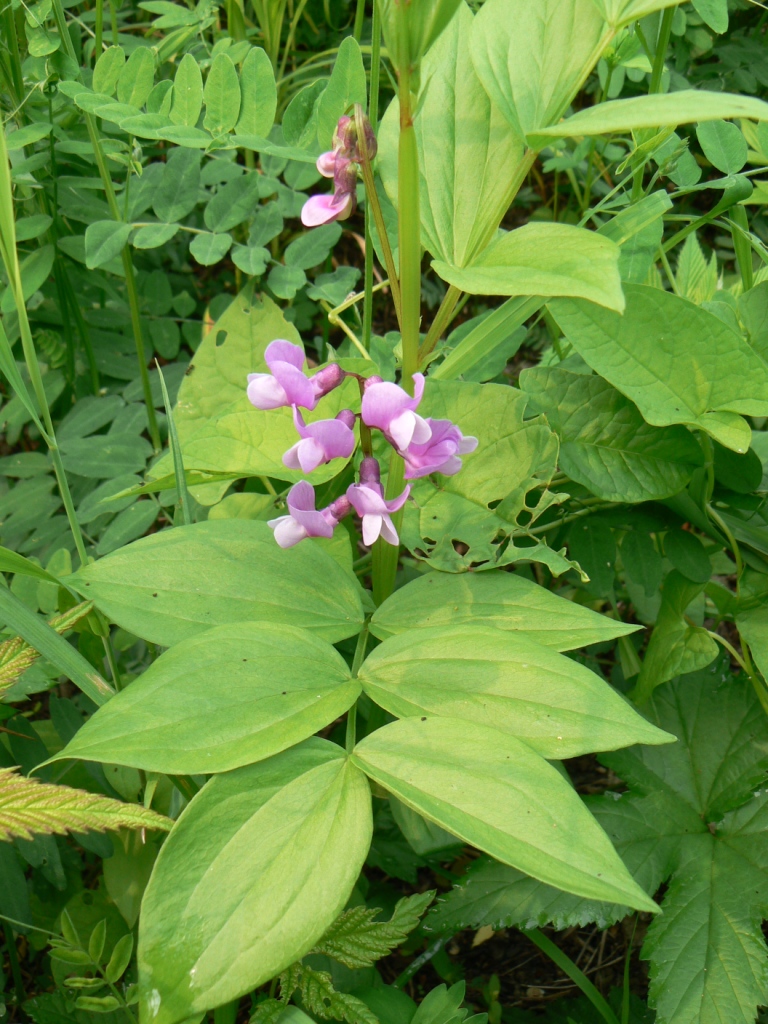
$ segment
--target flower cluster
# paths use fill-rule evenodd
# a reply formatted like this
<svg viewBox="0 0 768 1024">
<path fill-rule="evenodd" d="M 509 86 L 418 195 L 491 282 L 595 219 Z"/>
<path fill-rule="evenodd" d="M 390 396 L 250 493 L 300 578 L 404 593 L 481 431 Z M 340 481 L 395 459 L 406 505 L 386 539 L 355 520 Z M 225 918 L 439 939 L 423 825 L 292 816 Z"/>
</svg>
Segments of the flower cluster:
<svg viewBox="0 0 768 1024">
<path fill-rule="evenodd" d="M 306 473 L 337 458 L 350 458 L 356 446 L 354 427 L 357 416 L 352 410 L 342 410 L 335 418 L 306 423 L 299 409 L 313 410 L 322 397 L 340 385 L 347 375 L 357 378 L 362 389 L 361 420 L 367 429 L 378 428 L 406 462 L 405 478 L 411 480 L 436 472 L 452 476 L 462 467 L 460 456 L 476 449 L 477 439 L 464 436 L 452 421 L 424 418 L 417 413 L 424 389 L 424 375 L 414 374 L 414 397 L 397 385 L 374 376 L 364 379 L 332 363 L 309 378 L 303 371 L 304 355 L 302 348 L 284 340 L 275 340 L 266 348 L 265 357 L 270 373 L 249 374 L 247 392 L 250 402 L 261 411 L 291 406 L 299 440 L 282 456 L 285 466 Z M 288 514 L 268 522 L 280 547 L 290 547 L 308 537 L 330 537 L 341 519 L 353 511 L 362 518 L 363 543 L 370 546 L 380 537 L 394 546 L 400 542 L 390 515 L 402 508 L 410 493 L 409 484 L 397 498 L 386 501 L 380 480 L 380 469 L 377 460 L 367 453 L 361 463 L 358 482 L 349 486 L 345 495 L 318 511 L 313 487 L 307 482 L 296 483 L 287 496 Z"/>
<path fill-rule="evenodd" d="M 363 158 L 355 119 L 346 115 L 340 118 L 334 134 L 332 151 L 321 154 L 316 163 L 318 171 L 325 177 L 333 179 L 334 190 L 332 194 L 312 196 L 303 206 L 301 217 L 304 226 L 312 227 L 338 220 L 345 220 L 354 212 L 356 201 L 357 165 L 361 163 Z M 377 149 L 376 139 L 368 119 L 363 118 L 364 147 L 367 157 L 370 161 L 375 157 Z"/>
</svg>

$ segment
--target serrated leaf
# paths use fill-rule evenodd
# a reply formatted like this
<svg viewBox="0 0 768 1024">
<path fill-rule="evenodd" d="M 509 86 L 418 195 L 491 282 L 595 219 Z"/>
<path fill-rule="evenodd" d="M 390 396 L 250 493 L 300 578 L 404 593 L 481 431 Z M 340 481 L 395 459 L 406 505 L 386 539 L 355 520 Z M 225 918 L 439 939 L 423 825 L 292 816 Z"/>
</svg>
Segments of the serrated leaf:
<svg viewBox="0 0 768 1024">
<path fill-rule="evenodd" d="M 20 775 L 12 768 L 0 768 L 0 840 L 9 841 L 13 838 L 32 839 L 35 834 L 63 834 L 70 832 L 127 828 L 143 828 L 169 830 L 173 822 L 154 811 L 65 786 L 53 785 Z"/>
<path fill-rule="evenodd" d="M 281 988 L 281 995 L 286 1002 L 296 988 L 300 990 L 302 1002 L 308 1011 L 320 1018 L 347 1022 L 347 1024 L 379 1024 L 378 1019 L 361 1000 L 350 994 L 338 992 L 335 988 L 330 974 L 309 968 L 303 964 L 294 964 L 280 976 Z"/>
<path fill-rule="evenodd" d="M 396 905 L 389 921 L 375 921 L 380 909 L 360 906 L 345 911 L 331 926 L 312 952 L 325 954 L 352 969 L 371 966 L 401 944 L 409 933 L 417 926 L 422 915 L 434 898 L 435 892 L 431 891 L 402 898 Z"/>
<path fill-rule="evenodd" d="M 0 644 L 0 695 L 10 688 L 16 681 L 41 655 L 19 635 Z M 62 614 L 52 617 L 48 623 L 58 634 L 63 634 L 91 613 L 94 604 L 89 601 L 84 601 Z"/>
</svg>

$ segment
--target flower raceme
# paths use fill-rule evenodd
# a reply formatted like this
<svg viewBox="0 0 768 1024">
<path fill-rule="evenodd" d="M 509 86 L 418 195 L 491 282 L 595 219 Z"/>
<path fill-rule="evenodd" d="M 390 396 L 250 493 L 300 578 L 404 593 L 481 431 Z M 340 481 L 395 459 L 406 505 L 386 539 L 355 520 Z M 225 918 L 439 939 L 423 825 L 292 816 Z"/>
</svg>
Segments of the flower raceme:
<svg viewBox="0 0 768 1024">
<path fill-rule="evenodd" d="M 312 196 L 304 205 L 301 216 L 302 222 L 308 228 L 338 220 L 345 220 L 354 212 L 356 201 L 357 165 L 364 159 L 358 137 L 355 119 L 345 115 L 338 122 L 333 141 L 334 149 L 321 155 L 316 162 L 317 170 L 325 177 L 333 179 L 334 191 L 330 194 Z M 365 151 L 368 159 L 372 160 L 376 156 L 377 144 L 370 122 L 364 117 L 363 122 Z"/>
</svg>

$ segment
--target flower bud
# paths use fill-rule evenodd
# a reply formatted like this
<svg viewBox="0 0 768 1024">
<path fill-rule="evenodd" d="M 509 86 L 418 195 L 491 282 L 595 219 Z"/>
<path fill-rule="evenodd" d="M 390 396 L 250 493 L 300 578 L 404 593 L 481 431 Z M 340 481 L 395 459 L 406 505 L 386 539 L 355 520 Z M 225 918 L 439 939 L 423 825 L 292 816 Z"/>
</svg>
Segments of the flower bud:
<svg viewBox="0 0 768 1024">
<path fill-rule="evenodd" d="M 355 413 L 348 409 L 340 411 L 335 418 L 343 423 L 351 429 L 354 427 L 356 419 Z"/>
<path fill-rule="evenodd" d="M 359 479 L 361 484 L 380 484 L 380 469 L 378 461 L 373 456 L 367 456 L 361 462 L 359 474 Z"/>
<path fill-rule="evenodd" d="M 369 377 L 365 378 L 363 386 L 365 391 L 374 384 L 379 384 L 383 383 L 383 378 L 378 375 L 372 375 Z"/>
<path fill-rule="evenodd" d="M 352 505 L 346 495 L 342 495 L 329 505 L 325 511 L 338 522 L 343 518 L 351 513 L 352 509 Z"/>
<path fill-rule="evenodd" d="M 332 363 L 319 371 L 310 380 L 315 396 L 319 398 L 327 394 L 341 384 L 346 375 L 344 370 L 336 363 Z"/>
</svg>

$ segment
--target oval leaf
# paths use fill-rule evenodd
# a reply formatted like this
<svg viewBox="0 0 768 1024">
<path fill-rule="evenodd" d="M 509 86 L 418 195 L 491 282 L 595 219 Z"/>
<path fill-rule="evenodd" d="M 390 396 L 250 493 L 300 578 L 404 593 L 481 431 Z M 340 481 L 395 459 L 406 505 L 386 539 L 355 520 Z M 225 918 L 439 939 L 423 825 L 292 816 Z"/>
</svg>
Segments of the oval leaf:
<svg viewBox="0 0 768 1024">
<path fill-rule="evenodd" d="M 156 1024 L 173 1024 L 236 998 L 261 985 L 307 953 L 343 909 L 368 851 L 372 830 L 370 789 L 364 775 L 349 762 L 341 748 L 322 739 L 313 739 L 270 760 L 213 778 L 186 808 L 161 851 L 143 901 L 138 953 L 143 1018 Z"/>
</svg>

